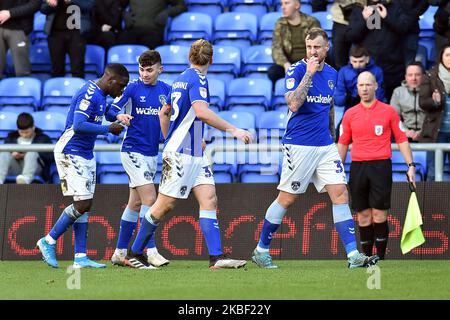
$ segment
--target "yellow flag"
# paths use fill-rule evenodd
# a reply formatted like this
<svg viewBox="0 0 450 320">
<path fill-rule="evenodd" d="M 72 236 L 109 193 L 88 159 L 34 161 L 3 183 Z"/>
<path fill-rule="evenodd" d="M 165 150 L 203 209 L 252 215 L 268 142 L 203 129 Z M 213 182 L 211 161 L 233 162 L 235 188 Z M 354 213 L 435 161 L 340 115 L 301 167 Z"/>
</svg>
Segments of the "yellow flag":
<svg viewBox="0 0 450 320">
<path fill-rule="evenodd" d="M 416 247 L 421 245 L 426 241 L 422 233 L 421 226 L 423 224 L 422 217 L 416 194 L 416 192 L 412 192 L 410 198 L 409 202 L 405 221 L 402 234 L 401 242 L 400 246 L 403 254 L 407 253 Z"/>
</svg>

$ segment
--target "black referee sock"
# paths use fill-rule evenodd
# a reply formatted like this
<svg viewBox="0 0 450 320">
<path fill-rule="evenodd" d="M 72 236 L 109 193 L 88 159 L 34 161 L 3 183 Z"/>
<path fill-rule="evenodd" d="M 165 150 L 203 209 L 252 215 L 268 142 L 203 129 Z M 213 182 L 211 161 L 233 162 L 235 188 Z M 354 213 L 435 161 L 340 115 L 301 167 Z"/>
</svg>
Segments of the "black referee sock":
<svg viewBox="0 0 450 320">
<path fill-rule="evenodd" d="M 371 256 L 372 254 L 373 245 L 374 241 L 374 230 L 373 225 L 368 225 L 370 226 L 359 226 L 360 237 L 360 241 L 363 253 L 367 256 Z"/>
<path fill-rule="evenodd" d="M 381 258 L 379 259 L 384 260 L 387 245 L 389 236 L 389 230 L 388 223 L 386 220 L 385 222 L 379 223 L 374 223 L 374 226 L 375 244 L 377 251 L 377 255 Z"/>
</svg>

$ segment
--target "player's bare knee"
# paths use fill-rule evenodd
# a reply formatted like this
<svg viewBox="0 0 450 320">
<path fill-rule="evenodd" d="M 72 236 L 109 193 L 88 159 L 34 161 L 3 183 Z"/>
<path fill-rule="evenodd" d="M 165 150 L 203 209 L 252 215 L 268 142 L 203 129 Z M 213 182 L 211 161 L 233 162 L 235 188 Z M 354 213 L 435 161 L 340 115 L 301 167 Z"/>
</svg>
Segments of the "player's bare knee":
<svg viewBox="0 0 450 320">
<path fill-rule="evenodd" d="M 333 204 L 347 204 L 349 201 L 348 193 L 347 189 L 345 185 L 343 185 L 335 188 L 333 193 L 329 195 Z"/>
<path fill-rule="evenodd" d="M 387 219 L 387 212 L 382 210 L 372 210 L 372 214 L 373 222 L 376 223 L 382 223 L 386 221 Z"/>
<path fill-rule="evenodd" d="M 83 214 L 90 211 L 92 203 L 92 199 L 88 199 L 86 200 L 76 201 L 74 202 L 74 206 L 78 213 Z"/>
<path fill-rule="evenodd" d="M 286 194 L 287 193 L 283 194 L 280 193 L 276 200 L 279 204 L 281 206 L 285 209 L 287 209 L 296 201 L 297 197 L 296 195 Z"/>
<path fill-rule="evenodd" d="M 370 210 L 363 210 L 365 211 L 358 212 L 358 225 L 363 227 L 368 226 L 372 224 L 372 214 Z"/>
<path fill-rule="evenodd" d="M 128 204 L 129 209 L 130 209 L 136 212 L 139 212 L 142 204 L 140 200 L 135 200 L 137 201 L 130 201 Z"/>
</svg>

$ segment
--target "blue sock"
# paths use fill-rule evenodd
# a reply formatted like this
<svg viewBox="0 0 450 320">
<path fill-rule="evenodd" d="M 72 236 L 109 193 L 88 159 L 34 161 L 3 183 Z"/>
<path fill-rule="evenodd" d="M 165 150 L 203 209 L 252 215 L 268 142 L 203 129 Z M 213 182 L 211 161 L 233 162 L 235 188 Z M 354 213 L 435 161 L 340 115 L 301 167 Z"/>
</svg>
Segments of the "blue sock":
<svg viewBox="0 0 450 320">
<path fill-rule="evenodd" d="M 74 222 L 73 226 L 73 230 L 75 237 L 75 242 L 74 253 L 77 254 L 86 254 L 87 233 L 88 229 L 88 220 L 89 214 L 90 213 L 86 212 L 79 218 Z"/>
<path fill-rule="evenodd" d="M 335 225 L 336 229 L 345 248 L 347 255 L 353 252 L 353 251 L 357 251 L 357 247 L 355 233 L 355 228 L 353 219 L 348 204 L 341 204 L 337 205 L 333 204 L 333 218 Z"/>
<path fill-rule="evenodd" d="M 220 255 L 223 253 L 221 243 L 220 231 L 217 220 L 216 211 L 200 210 L 199 218 L 200 226 L 206 242 L 209 254 L 210 255 Z"/>
<path fill-rule="evenodd" d="M 133 244 L 131 249 L 133 253 L 142 254 L 144 249 L 150 238 L 153 235 L 159 224 L 159 222 L 154 222 L 151 216 L 150 212 L 148 212 L 142 221 L 142 223 L 139 231 Z"/>
<path fill-rule="evenodd" d="M 74 210 L 73 204 L 64 209 L 64 210 L 60 217 L 54 225 L 49 234 L 55 241 L 59 239 L 60 236 L 70 228 L 73 224 L 75 220 L 72 216 L 68 213 Z"/>
<path fill-rule="evenodd" d="M 145 205 L 141 205 L 141 209 L 139 214 L 140 218 L 140 222 L 142 225 L 142 221 L 144 217 L 146 212 L 150 209 L 150 207 Z M 148 248 L 155 248 L 156 246 L 154 238 L 154 234 L 153 233 L 149 240 L 146 246 Z"/>
<path fill-rule="evenodd" d="M 262 229 L 259 242 L 258 243 L 258 251 L 269 251 L 270 243 L 272 239 L 272 234 L 275 233 L 278 228 L 281 224 L 282 219 L 286 212 L 286 209 L 284 208 L 275 200 L 267 210 Z"/>
<path fill-rule="evenodd" d="M 136 227 L 139 214 L 138 212 L 132 210 L 127 206 L 124 211 L 122 215 L 120 223 L 120 227 L 117 245 L 117 249 L 127 249 L 132 236 L 134 231 Z"/>
</svg>

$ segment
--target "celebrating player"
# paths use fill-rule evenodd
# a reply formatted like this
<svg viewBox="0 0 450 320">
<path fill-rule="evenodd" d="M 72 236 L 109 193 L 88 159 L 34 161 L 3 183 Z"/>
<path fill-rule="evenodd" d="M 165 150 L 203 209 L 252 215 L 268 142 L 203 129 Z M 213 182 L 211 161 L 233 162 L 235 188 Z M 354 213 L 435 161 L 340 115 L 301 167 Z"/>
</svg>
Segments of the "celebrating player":
<svg viewBox="0 0 450 320">
<path fill-rule="evenodd" d="M 223 254 L 219 229 L 216 215 L 217 201 L 213 177 L 209 163 L 203 153 L 202 146 L 204 123 L 223 131 L 227 131 L 237 138 L 249 144 L 252 140 L 251 133 L 233 126 L 219 117 L 208 108 L 210 98 L 206 74 L 212 61 L 213 51 L 212 45 L 208 41 L 201 39 L 193 43 L 190 49 L 189 56 L 191 67 L 184 71 L 173 83 L 171 95 L 172 119 L 163 154 L 163 172 L 157 200 L 147 212 L 132 247 L 125 260 L 126 264 L 132 268 L 145 269 L 150 266 L 143 252 L 146 243 L 153 234 L 163 218 L 174 206 L 177 199 L 186 199 L 192 190 L 200 206 L 200 226 L 204 236 L 210 257 L 210 268 L 239 268 L 246 264 L 246 260 L 236 260 L 227 258 Z M 163 132 L 167 129 L 167 120 L 161 124 Z M 165 113 L 170 117 L 170 111 L 166 109 Z"/>
<path fill-rule="evenodd" d="M 138 217 L 142 219 L 144 215 L 156 200 L 156 193 L 153 181 L 157 166 L 157 156 L 159 151 L 160 129 L 159 113 L 161 108 L 167 101 L 170 90 L 170 86 L 163 82 L 158 80 L 158 76 L 163 72 L 160 54 L 156 51 L 150 50 L 141 54 L 139 58 L 139 71 L 140 79 L 131 81 L 126 88 L 122 97 L 112 105 L 113 112 L 119 113 L 125 107 L 130 114 L 117 115 L 118 119 L 129 125 L 122 145 L 121 154 L 122 163 L 129 177 L 130 194 L 127 206 L 122 215 L 117 247 L 111 259 L 112 264 L 124 265 L 127 249 L 137 223 Z M 155 267 L 166 265 L 170 262 L 158 253 L 153 235 L 147 243 L 147 252 L 148 262 Z M 112 116 L 111 120 L 115 119 L 116 115 Z"/>
<path fill-rule="evenodd" d="M 90 81 L 83 86 L 73 97 L 67 118 L 65 131 L 55 145 L 54 152 L 58 173 L 60 178 L 62 191 L 64 196 L 73 196 L 74 203 L 66 207 L 60 217 L 51 230 L 48 235 L 38 240 L 37 245 L 46 263 L 54 268 L 58 267 L 55 248 L 58 238 L 73 225 L 75 236 L 75 254 L 74 267 L 79 268 L 87 267 L 102 268 L 107 267 L 90 260 L 86 255 L 86 246 L 88 215 L 92 204 L 96 180 L 96 164 L 93 153 L 94 146 L 97 135 L 111 133 L 118 136 L 124 128 L 121 124 L 114 122 L 109 125 L 101 125 L 106 109 L 106 96 L 109 95 L 114 98 L 120 96 L 128 82 L 129 76 L 127 69 L 122 64 L 110 64 L 105 69 L 103 76 L 96 82 Z"/>
<path fill-rule="evenodd" d="M 261 268 L 277 268 L 269 253 L 269 248 L 272 237 L 280 225 L 283 217 L 289 207 L 293 204 L 300 194 L 305 192 L 310 182 L 313 182 L 318 192 L 323 192 L 327 191 L 333 204 L 333 218 L 336 229 L 344 245 L 347 255 L 350 268 L 365 267 L 374 264 L 379 260 L 377 256 L 367 257 L 358 251 L 355 236 L 354 224 L 348 202 L 348 196 L 345 173 L 332 134 L 334 135 L 334 121 L 329 119 L 330 109 L 333 114 L 333 103 L 332 99 L 338 72 L 324 62 L 329 47 L 327 33 L 319 28 L 311 28 L 306 36 L 306 42 L 307 58 L 292 65 L 287 72 L 285 84 L 286 90 L 285 96 L 289 109 L 287 128 L 283 139 L 284 155 L 281 179 L 278 187 L 279 195 L 267 210 L 259 242 L 253 253 L 252 260 Z"/>
</svg>

